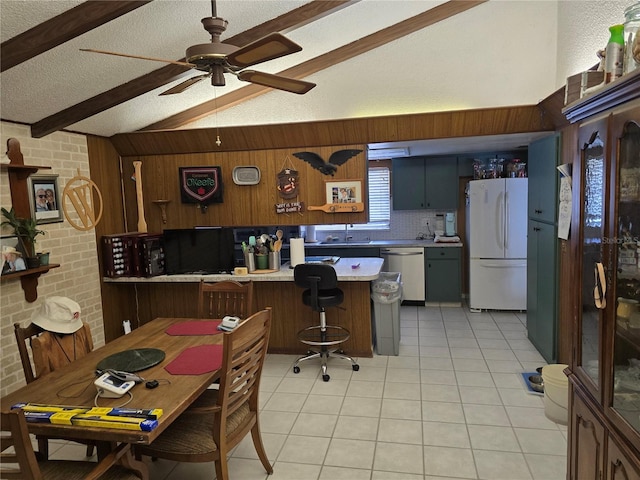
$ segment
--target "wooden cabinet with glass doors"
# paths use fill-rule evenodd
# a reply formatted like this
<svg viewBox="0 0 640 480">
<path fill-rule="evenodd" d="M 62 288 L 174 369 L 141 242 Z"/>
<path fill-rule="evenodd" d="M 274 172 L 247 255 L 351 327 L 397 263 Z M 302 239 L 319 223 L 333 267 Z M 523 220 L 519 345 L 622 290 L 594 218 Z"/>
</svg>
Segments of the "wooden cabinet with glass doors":
<svg viewBox="0 0 640 480">
<path fill-rule="evenodd" d="M 568 368 L 570 404 L 568 478 L 578 480 L 585 478 L 604 479 L 640 479 L 640 72 L 636 72 L 607 86 L 600 92 L 566 107 L 565 113 L 576 129 L 577 147 L 574 157 L 565 159 L 565 163 L 573 163 L 573 210 L 570 242 L 576 283 L 561 287 L 561 294 L 569 297 L 573 307 L 573 344 L 571 361 Z"/>
</svg>

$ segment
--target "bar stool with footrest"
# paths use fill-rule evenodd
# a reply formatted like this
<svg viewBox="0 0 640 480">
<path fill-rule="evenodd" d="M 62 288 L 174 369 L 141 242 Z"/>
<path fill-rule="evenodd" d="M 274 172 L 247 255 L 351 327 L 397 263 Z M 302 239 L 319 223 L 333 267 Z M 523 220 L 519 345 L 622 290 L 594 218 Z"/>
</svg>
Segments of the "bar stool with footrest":
<svg viewBox="0 0 640 480">
<path fill-rule="evenodd" d="M 353 358 L 346 355 L 337 347 L 348 340 L 351 332 L 340 326 L 327 325 L 325 308 L 340 305 L 344 299 L 344 293 L 338 286 L 337 276 L 333 266 L 324 264 L 298 264 L 294 270 L 294 281 L 296 285 L 305 289 L 302 296 L 303 303 L 320 314 L 320 324 L 308 327 L 298 332 L 298 340 L 310 347 L 308 354 L 297 359 L 292 370 L 296 374 L 300 372 L 299 363 L 310 359 L 319 358 L 321 362 L 322 377 L 325 382 L 329 381 L 330 377 L 327 372 L 327 362 L 330 357 L 335 357 L 351 361 L 353 371 L 359 371 L 359 366 Z"/>
</svg>

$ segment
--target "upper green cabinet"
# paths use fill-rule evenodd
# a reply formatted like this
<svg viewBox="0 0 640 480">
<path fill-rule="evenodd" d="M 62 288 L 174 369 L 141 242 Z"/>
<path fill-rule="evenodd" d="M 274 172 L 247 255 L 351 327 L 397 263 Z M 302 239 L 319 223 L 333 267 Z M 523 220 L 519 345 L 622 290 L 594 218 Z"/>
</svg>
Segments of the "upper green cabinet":
<svg viewBox="0 0 640 480">
<path fill-rule="evenodd" d="M 528 192 L 528 217 L 533 220 L 551 223 L 556 222 L 558 180 L 559 174 L 556 169 L 558 164 L 559 146 L 559 135 L 555 134 L 535 141 L 529 145 L 528 164 L 529 187 Z"/>
<path fill-rule="evenodd" d="M 456 157 L 412 157 L 408 158 L 393 159 L 393 178 L 392 182 L 393 194 L 393 210 L 438 209 L 456 209 L 458 202 L 458 169 Z"/>
</svg>

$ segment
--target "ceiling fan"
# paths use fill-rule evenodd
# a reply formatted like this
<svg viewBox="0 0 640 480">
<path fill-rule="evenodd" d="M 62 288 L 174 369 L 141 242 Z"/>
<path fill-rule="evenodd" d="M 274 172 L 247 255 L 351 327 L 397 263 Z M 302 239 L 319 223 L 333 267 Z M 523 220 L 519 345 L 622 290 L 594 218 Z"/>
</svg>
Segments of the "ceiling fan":
<svg viewBox="0 0 640 480">
<path fill-rule="evenodd" d="M 217 16 L 216 9 L 216 0 L 211 0 L 212 16 L 204 18 L 201 21 L 206 31 L 210 33 L 211 39 L 210 43 L 193 45 L 186 50 L 185 61 L 176 61 L 91 49 L 79 49 L 82 51 L 155 61 L 180 65 L 196 69 L 206 73 L 192 77 L 159 95 L 167 95 L 180 93 L 196 83 L 206 78 L 211 78 L 212 86 L 225 86 L 224 74 L 228 73 L 234 75 L 240 80 L 298 94 L 305 94 L 317 85 L 313 83 L 253 70 L 243 70 L 253 65 L 301 51 L 302 47 L 278 33 L 272 33 L 243 47 L 239 47 L 221 42 L 220 37 L 226 29 L 228 21 Z"/>
</svg>

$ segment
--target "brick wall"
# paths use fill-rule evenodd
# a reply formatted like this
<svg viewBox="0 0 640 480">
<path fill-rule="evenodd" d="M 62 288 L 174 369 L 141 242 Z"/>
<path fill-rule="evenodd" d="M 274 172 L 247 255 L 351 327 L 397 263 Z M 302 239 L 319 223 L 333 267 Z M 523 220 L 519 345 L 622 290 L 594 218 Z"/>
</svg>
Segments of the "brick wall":
<svg viewBox="0 0 640 480">
<path fill-rule="evenodd" d="M 5 280 L 0 286 L 0 356 L 0 395 L 5 395 L 24 385 L 24 378 L 13 331 L 13 324 L 17 322 L 25 326 L 29 323 L 33 311 L 38 308 L 45 297 L 56 295 L 69 297 L 81 305 L 81 318 L 91 326 L 95 347 L 104 345 L 104 336 L 99 274 L 94 230 L 78 231 L 66 221 L 39 225 L 47 233 L 37 238 L 37 250 L 50 251 L 50 262 L 62 265 L 38 278 L 38 299 L 32 303 L 27 303 L 19 280 Z M 29 126 L 0 121 L 0 136 L 4 153 L 8 138 L 17 138 L 20 142 L 25 164 L 52 166 L 51 170 L 39 172 L 49 175 L 58 175 L 58 185 L 61 196 L 65 185 L 79 171 L 82 176 L 90 177 L 86 140 L 85 135 L 57 132 L 42 139 L 31 139 Z M 3 170 L 0 176 L 0 206 L 10 209 L 11 199 L 7 173 Z M 2 235 L 11 233 L 4 228 Z"/>
</svg>

